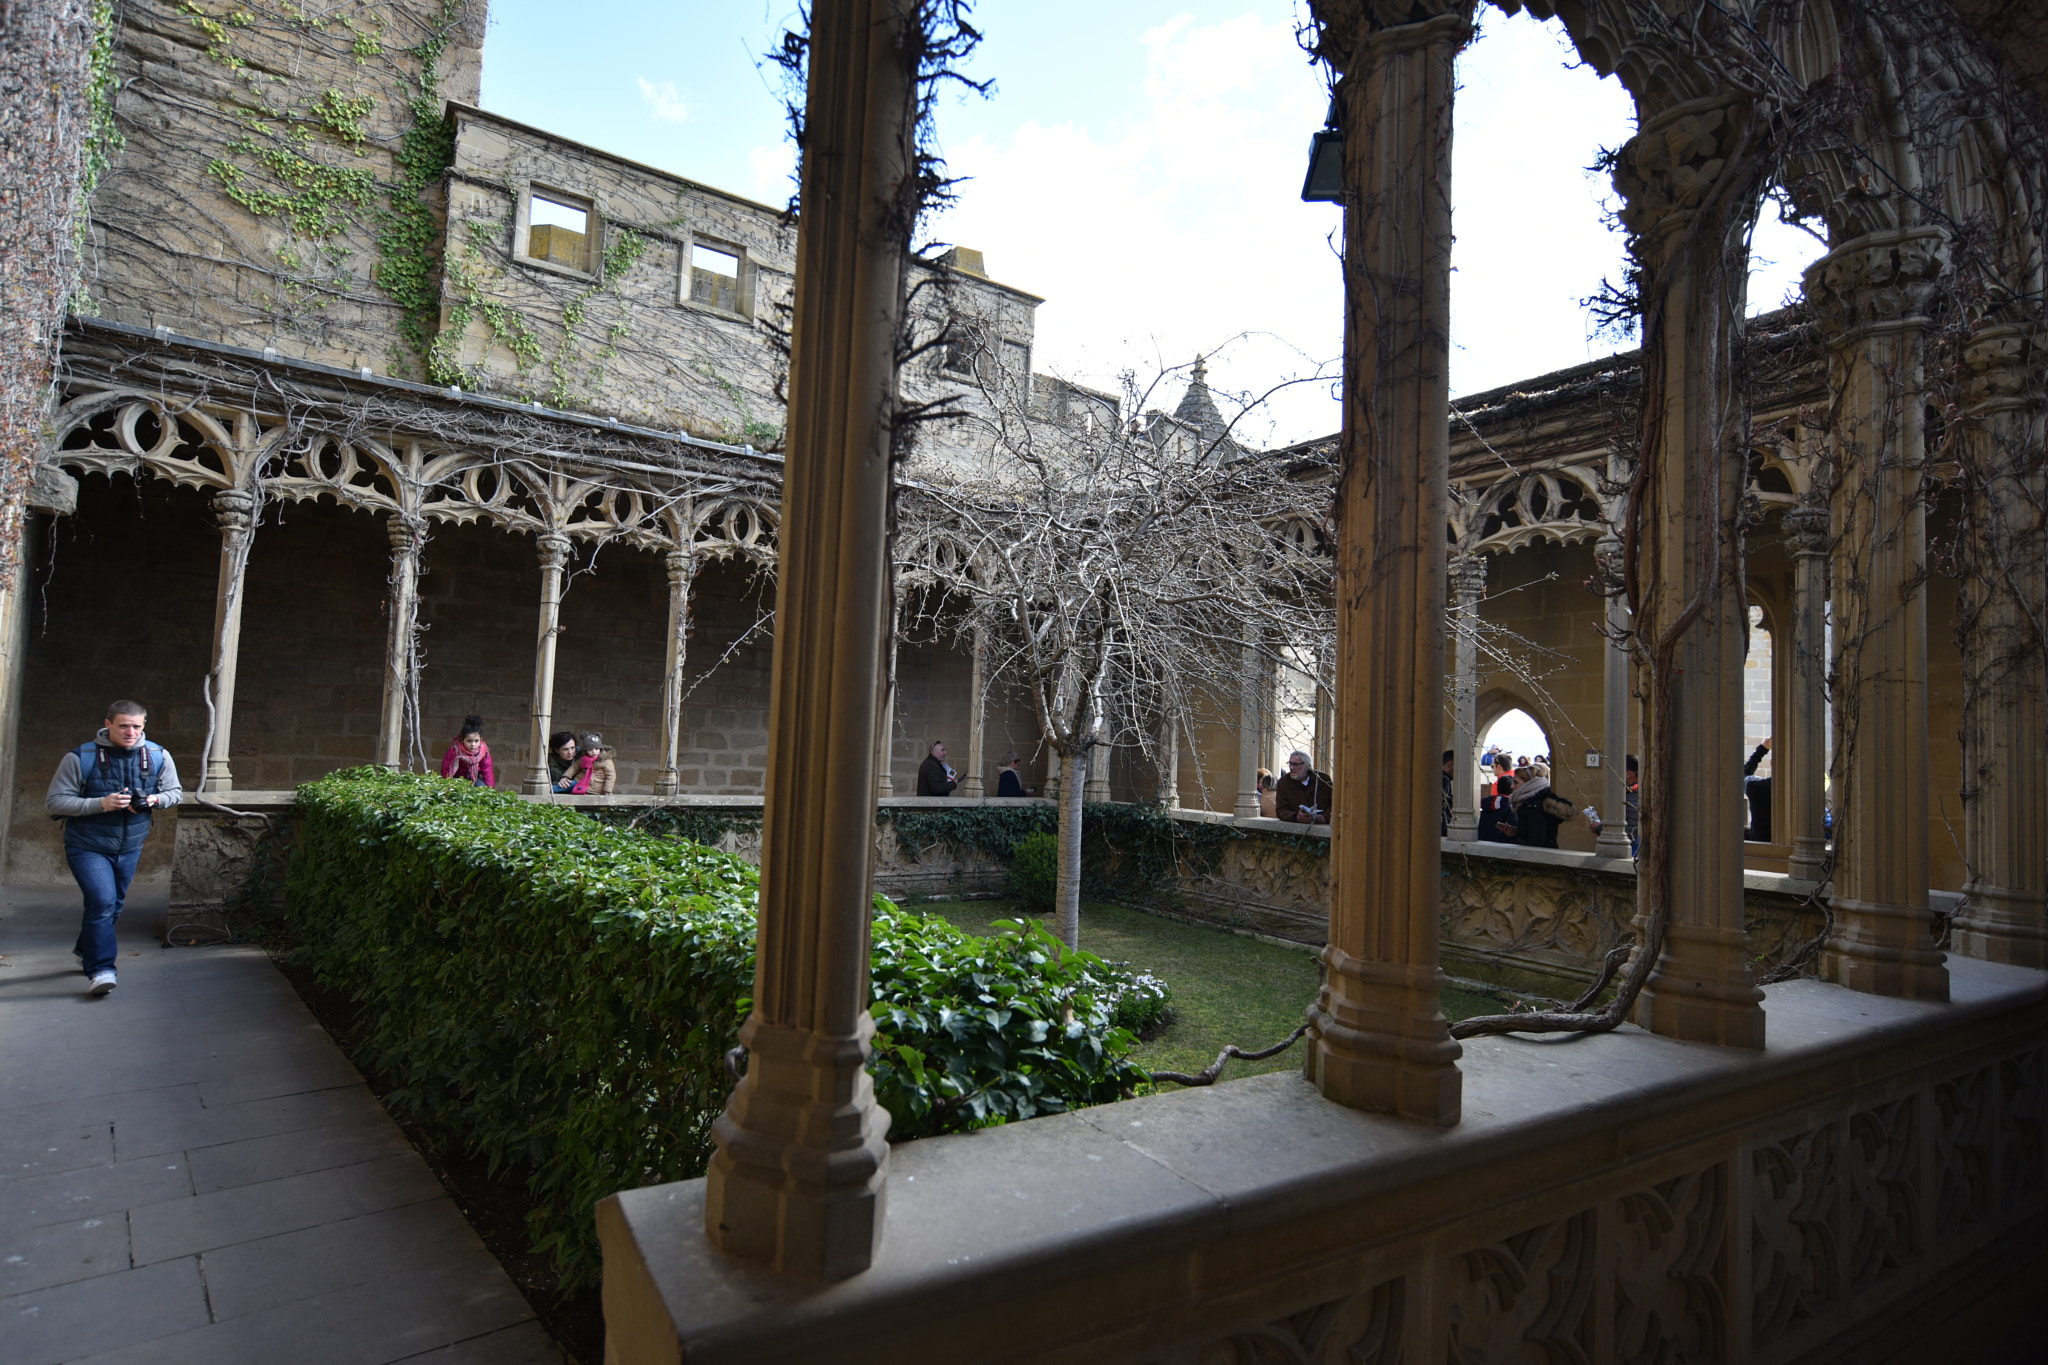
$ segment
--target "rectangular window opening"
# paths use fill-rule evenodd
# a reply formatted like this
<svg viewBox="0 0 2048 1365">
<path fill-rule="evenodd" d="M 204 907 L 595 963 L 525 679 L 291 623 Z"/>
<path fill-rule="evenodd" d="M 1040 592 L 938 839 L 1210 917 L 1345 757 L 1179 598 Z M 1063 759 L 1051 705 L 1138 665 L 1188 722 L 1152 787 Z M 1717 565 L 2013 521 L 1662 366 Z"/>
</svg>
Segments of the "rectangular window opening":
<svg viewBox="0 0 2048 1365">
<path fill-rule="evenodd" d="M 530 199 L 528 247 L 527 255 L 531 258 L 582 270 L 587 269 L 590 214 L 587 208 L 534 193 Z"/>
<path fill-rule="evenodd" d="M 740 293 L 741 258 L 734 252 L 700 244 L 692 244 L 690 256 L 690 296 L 692 301 L 725 311 L 737 313 L 742 311 Z"/>
</svg>

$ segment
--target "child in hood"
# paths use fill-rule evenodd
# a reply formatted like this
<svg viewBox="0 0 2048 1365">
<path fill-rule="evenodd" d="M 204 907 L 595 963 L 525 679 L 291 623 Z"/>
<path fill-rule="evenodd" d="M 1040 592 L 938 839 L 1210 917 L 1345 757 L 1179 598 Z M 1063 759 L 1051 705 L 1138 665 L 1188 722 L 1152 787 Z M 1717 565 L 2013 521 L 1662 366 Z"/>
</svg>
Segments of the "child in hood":
<svg viewBox="0 0 2048 1365">
<path fill-rule="evenodd" d="M 482 720 L 477 714 L 466 717 L 456 739 L 444 755 L 440 770 L 442 777 L 469 782 L 475 786 L 491 787 L 495 785 L 495 771 L 491 753 L 481 734 Z"/>
</svg>

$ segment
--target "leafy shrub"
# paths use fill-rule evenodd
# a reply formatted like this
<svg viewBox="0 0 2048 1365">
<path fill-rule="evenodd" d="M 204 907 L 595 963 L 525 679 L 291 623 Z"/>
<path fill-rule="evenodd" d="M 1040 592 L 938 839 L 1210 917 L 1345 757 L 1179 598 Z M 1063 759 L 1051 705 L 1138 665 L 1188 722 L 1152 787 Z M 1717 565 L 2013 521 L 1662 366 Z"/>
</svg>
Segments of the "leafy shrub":
<svg viewBox="0 0 2048 1365">
<path fill-rule="evenodd" d="M 1041 831 L 1027 835 L 1016 843 L 1011 854 L 1010 886 L 1028 912 L 1041 913 L 1054 909 L 1058 872 L 1058 842 L 1055 833 Z"/>
<path fill-rule="evenodd" d="M 1111 964 L 1111 970 L 1121 973 L 1121 979 L 1116 982 L 1111 1007 L 1111 1017 L 1114 1024 L 1136 1035 L 1143 1036 L 1164 1025 L 1171 1013 L 1171 992 L 1167 982 L 1149 973 L 1131 971 L 1121 964 Z"/>
<path fill-rule="evenodd" d="M 385 1100 L 395 1111 L 503 1169 L 526 1172 L 535 1247 L 553 1258 L 567 1289 L 594 1282 L 599 1268 L 591 1216 L 594 1201 L 618 1189 L 701 1175 L 710 1152 L 709 1130 L 731 1086 L 723 1066 L 752 986 L 759 871 L 738 857 L 693 844 L 605 826 L 568 807 L 529 803 L 509 793 L 373 768 L 336 773 L 299 789 L 300 835 L 286 884 L 295 958 L 358 1005 L 358 1061 L 392 1087 Z M 1044 931 L 1012 941 L 971 939 L 941 922 L 900 915 L 879 896 L 873 935 L 877 1035 L 872 1071 L 900 1138 L 1111 1100 L 1145 1076 L 1124 1059 L 1134 1040 L 1109 1019 L 1130 975 L 1089 958 L 1047 952 Z"/>
<path fill-rule="evenodd" d="M 878 917 L 873 968 L 877 1037 L 870 1065 L 878 1097 L 892 1114 L 891 1139 L 924 1137 L 1115 1100 L 1150 1077 L 1124 1058 L 1137 1039 L 1113 1020 L 1116 1003 L 1135 983 L 1131 974 L 1084 952 L 1067 951 L 1040 923 L 997 922 L 998 932 L 985 939 L 969 936 L 939 917 Z"/>
</svg>

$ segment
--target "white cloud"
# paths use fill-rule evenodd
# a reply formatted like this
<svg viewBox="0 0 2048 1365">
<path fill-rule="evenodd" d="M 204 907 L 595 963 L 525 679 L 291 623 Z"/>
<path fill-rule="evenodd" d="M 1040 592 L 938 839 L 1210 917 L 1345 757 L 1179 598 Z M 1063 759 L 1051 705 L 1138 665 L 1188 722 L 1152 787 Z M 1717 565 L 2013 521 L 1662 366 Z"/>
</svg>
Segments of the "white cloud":
<svg viewBox="0 0 2048 1365">
<path fill-rule="evenodd" d="M 643 100 L 655 117 L 665 122 L 680 123 L 686 121 L 694 111 L 694 107 L 684 102 L 672 81 L 666 81 L 656 84 L 644 78 L 636 78 Z"/>
<path fill-rule="evenodd" d="M 1341 289 L 1336 262 L 1324 240 L 1340 219 L 1335 207 L 1298 202 L 1309 134 L 1320 125 L 1327 97 L 1296 47 L 1291 25 L 1247 16 L 1199 28 L 1184 16 L 1146 34 L 1147 59 L 1137 108 L 1113 130 L 1025 122 L 1003 144 L 977 138 L 946 148 L 954 174 L 973 177 L 934 234 L 983 250 L 994 278 L 1049 297 L 1039 310 L 1035 368 L 1109 388 L 1127 365 L 1145 381 L 1164 368 L 1191 364 L 1196 352 L 1214 354 L 1209 383 L 1220 391 L 1262 389 L 1337 356 L 1341 332 Z M 1338 410 L 1325 381 L 1293 390 L 1275 403 L 1275 414 L 1239 431 L 1250 445 L 1334 430 Z M 1164 382 L 1152 401 L 1169 409 L 1178 401 L 1183 377 Z"/>
<path fill-rule="evenodd" d="M 752 146 L 748 152 L 749 178 L 748 194 L 758 201 L 779 206 L 788 200 L 794 189 L 792 178 L 796 164 L 794 147 L 786 140 L 772 144 Z"/>
</svg>

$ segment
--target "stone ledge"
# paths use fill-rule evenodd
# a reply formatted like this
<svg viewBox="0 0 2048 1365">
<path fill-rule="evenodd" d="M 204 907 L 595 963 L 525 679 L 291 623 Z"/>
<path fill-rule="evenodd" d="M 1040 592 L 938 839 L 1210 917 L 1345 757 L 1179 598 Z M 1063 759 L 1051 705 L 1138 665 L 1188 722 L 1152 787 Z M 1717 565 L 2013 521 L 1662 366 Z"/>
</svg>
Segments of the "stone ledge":
<svg viewBox="0 0 2048 1365">
<path fill-rule="evenodd" d="M 1415 1127 L 1333 1106 L 1291 1072 L 902 1146 L 891 1154 L 886 1231 L 873 1268 L 838 1285 L 797 1282 L 720 1256 L 703 1236 L 701 1180 L 627 1191 L 599 1205 L 606 1260 L 605 1304 L 614 1365 L 666 1362 L 887 1361 L 956 1357 L 966 1341 L 978 1360 L 1193 1360 L 1195 1348 L 1367 1290 L 1385 1276 L 1426 1275 L 1467 1236 L 1483 1244 L 1681 1172 L 1709 1167 L 1746 1181 L 1756 1132 L 1796 1132 L 2019 1051 L 2036 1055 L 2048 1010 L 2048 974 L 1950 958 L 1953 1003 L 1938 1005 L 1863 995 L 1808 980 L 1769 989 L 1770 1045 L 1759 1054 L 1676 1042 L 1628 1028 L 1594 1039 L 1480 1039 L 1465 1045 L 1465 1122 L 1447 1131 Z M 1746 1341 L 1747 1282 L 1727 1294 Z M 2040 1203 L 2038 1185 L 2020 1207 L 1996 1211 L 1999 1228 Z M 1924 1258 L 1926 1275 L 1969 1248 Z M 1868 1292 L 1848 1312 L 1875 1312 Z"/>
</svg>

